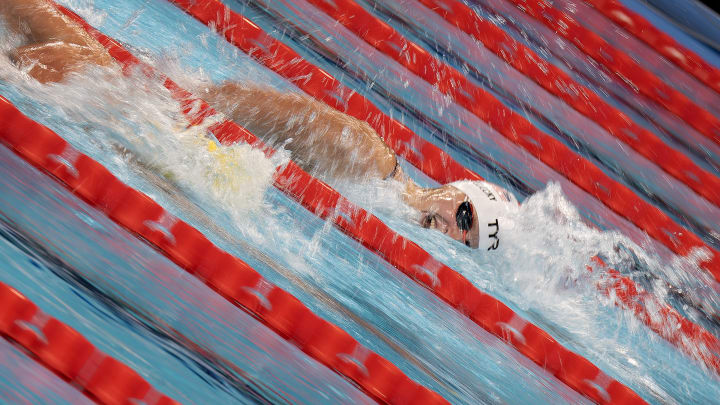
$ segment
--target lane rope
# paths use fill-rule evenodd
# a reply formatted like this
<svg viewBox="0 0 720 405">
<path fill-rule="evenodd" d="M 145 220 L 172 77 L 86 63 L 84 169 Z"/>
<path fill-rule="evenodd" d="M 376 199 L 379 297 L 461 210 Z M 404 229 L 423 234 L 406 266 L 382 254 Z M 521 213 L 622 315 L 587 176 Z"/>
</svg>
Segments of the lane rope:
<svg viewBox="0 0 720 405">
<path fill-rule="evenodd" d="M 693 248 L 702 247 L 710 251 L 710 258 L 700 263 L 701 267 L 711 273 L 716 280 L 720 281 L 720 254 L 694 234 L 676 223 L 659 209 L 641 199 L 628 188 L 610 178 L 590 162 L 573 152 L 559 141 L 537 129 L 528 121 L 505 106 L 490 94 L 479 89 L 475 94 L 465 94 L 458 92 L 458 97 L 470 103 L 472 111 L 510 140 L 519 145 L 590 194 L 597 198 L 613 211 L 627 219 L 678 255 L 686 256 Z M 273 38 L 248 19 L 232 10 L 217 0 L 168 0 L 195 18 L 218 31 L 226 40 L 316 98 L 342 111 L 353 110 L 349 106 L 358 106 L 361 110 L 369 108 L 370 102 L 346 87 L 323 70 L 311 64 L 283 43 Z M 337 107 L 338 100 L 327 95 L 331 94 L 348 96 L 347 109 Z M 442 159 L 438 155 L 424 154 L 423 159 L 441 159 L 439 163 L 429 165 L 433 167 L 442 167 Z M 425 142 L 413 132 L 404 134 L 414 143 Z M 397 142 L 388 144 L 402 157 L 408 147 L 397 149 Z M 366 121 L 371 124 L 377 121 L 376 116 L 367 116 Z M 450 92 L 453 86 L 441 83 L 445 91 Z M 362 113 L 354 115 L 356 118 L 366 116 Z M 465 172 L 472 172 L 464 167 Z"/>
<path fill-rule="evenodd" d="M 641 15 L 629 9 L 617 0 L 583 0 L 622 28 L 644 42 L 667 59 L 696 78 L 711 89 L 720 94 L 720 70 L 706 61 L 699 55 L 683 46 L 673 38 L 656 27 Z"/>
<path fill-rule="evenodd" d="M 395 233 L 377 218 L 354 205 L 324 183 L 314 178 L 291 162 L 284 168 L 278 168 L 274 184 L 323 219 L 331 219 L 341 229 L 457 309 L 485 329 L 499 337 L 577 391 L 600 403 L 645 403 L 642 399 L 630 389 L 606 374 L 586 359 L 566 349 L 548 334 L 515 313 L 501 302 L 479 290 L 458 273 L 438 261 L 414 243 Z M 254 315 L 281 332 L 281 336 L 289 336 L 305 351 L 307 337 L 302 333 L 313 333 L 313 342 L 318 346 L 321 334 L 316 331 L 331 328 L 346 341 L 350 339 L 355 345 L 354 354 L 360 345 L 347 334 L 311 313 L 315 320 L 307 326 L 309 315 L 298 314 L 302 308 L 309 312 L 299 301 L 277 287 L 269 288 L 260 275 L 241 261 L 215 247 L 198 231 L 165 211 L 146 196 L 114 180 L 125 188 L 122 205 L 114 200 L 113 181 L 102 181 L 112 187 L 95 185 L 92 193 L 83 192 L 92 185 L 86 180 L 81 188 L 73 173 L 91 175 L 73 165 L 74 170 L 68 170 L 55 160 L 48 159 L 46 147 L 42 145 L 36 164 L 49 164 L 58 178 L 88 201 L 114 202 L 107 212 L 112 219 L 122 220 L 125 227 L 137 233 L 222 294 L 247 308 L 254 308 Z M 139 65 L 149 75 L 153 69 L 143 64 L 113 40 L 95 30 L 69 10 L 58 7 L 96 37 L 126 69 Z M 350 368 L 357 380 L 368 377 L 358 369 L 360 364 L 368 368 L 368 361 L 383 359 L 366 349 L 362 350 L 365 361 L 359 360 L 338 364 L 337 355 L 344 347 L 331 339 L 321 347 L 333 346 L 318 354 L 336 367 Z M 166 77 L 165 84 L 175 96 L 185 100 L 186 113 L 195 112 L 190 122 L 198 122 L 215 113 L 208 105 L 181 89 Z M 224 144 L 243 141 L 259 145 L 257 138 L 231 121 L 225 121 L 211 129 Z M 371 382 L 392 392 L 402 400 L 409 399 L 408 388 L 384 376 Z M 412 400 L 445 402 L 436 393 L 418 386 Z M 65 144 L 62 148 L 71 147 L 51 131 L 44 129 Z M 5 108 L 12 108 L 16 115 L 23 115 L 6 102 Z M 96 162 L 104 175 L 114 177 Z M 83 162 L 92 160 L 78 152 Z M 16 133 L 11 145 L 19 144 Z M 397 369 L 385 360 L 387 368 Z M 286 307 L 276 311 L 277 304 Z M 164 232 L 156 224 L 164 224 Z M 115 214 L 119 209 L 123 216 Z"/>
<path fill-rule="evenodd" d="M 598 35 L 578 23 L 574 18 L 555 8 L 545 0 L 506 0 L 529 16 L 539 21 L 567 40 L 595 61 L 603 65 L 629 86 L 660 105 L 680 118 L 707 138 L 720 145 L 720 120 L 706 110 L 696 104 L 686 96 L 669 85 L 654 74 L 637 63 L 628 55 L 614 47 Z"/>
<path fill-rule="evenodd" d="M 155 389 L 140 375 L 127 365 L 101 351 L 81 334 L 61 321 L 46 314 L 36 305 L 18 291 L 4 283 L 0 282 L 0 335 L 24 348 L 33 358 L 94 401 L 107 404 L 140 403 L 151 405 L 170 405 L 179 403 Z"/>
<path fill-rule="evenodd" d="M 598 289 L 605 295 L 611 298 L 616 305 L 628 310 L 640 321 L 657 334 L 693 358 L 700 360 L 710 369 L 720 376 L 720 340 L 714 335 L 701 326 L 689 320 L 669 305 L 640 287 L 631 279 L 623 275 L 615 269 L 610 268 L 598 257 L 591 258 L 592 266 L 588 266 L 588 270 L 593 271 L 593 267 L 604 271 L 603 278 L 597 285 Z"/>
</svg>

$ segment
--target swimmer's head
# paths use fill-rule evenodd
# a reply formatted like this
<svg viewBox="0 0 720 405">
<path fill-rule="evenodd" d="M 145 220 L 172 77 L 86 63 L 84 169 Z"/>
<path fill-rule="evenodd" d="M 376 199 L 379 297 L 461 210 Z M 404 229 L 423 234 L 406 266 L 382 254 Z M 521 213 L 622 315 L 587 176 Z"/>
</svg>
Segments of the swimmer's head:
<svg viewBox="0 0 720 405">
<path fill-rule="evenodd" d="M 423 195 L 417 206 L 421 213 L 419 223 L 422 227 L 437 230 L 458 241 L 476 249 L 479 240 L 477 222 L 472 204 L 466 194 L 457 188 L 447 185 L 439 188 L 423 190 Z"/>
<path fill-rule="evenodd" d="M 461 181 L 451 183 L 436 189 L 428 190 L 423 199 L 423 203 L 420 208 L 421 214 L 419 221 L 421 226 L 437 230 L 458 241 L 472 248 L 481 248 L 491 251 L 500 248 L 500 229 L 503 223 L 502 218 L 508 216 L 518 205 L 513 195 L 494 184 L 482 181 Z"/>
</svg>

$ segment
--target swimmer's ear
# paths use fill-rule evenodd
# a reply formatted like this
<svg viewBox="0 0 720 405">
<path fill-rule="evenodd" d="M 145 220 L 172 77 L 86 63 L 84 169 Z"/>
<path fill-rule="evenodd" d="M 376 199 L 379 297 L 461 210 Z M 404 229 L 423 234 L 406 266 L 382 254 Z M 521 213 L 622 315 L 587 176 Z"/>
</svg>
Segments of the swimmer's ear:
<svg viewBox="0 0 720 405">
<path fill-rule="evenodd" d="M 435 219 L 436 214 L 429 211 L 422 211 L 420 217 L 418 221 L 420 226 L 427 229 L 431 228 Z"/>
</svg>

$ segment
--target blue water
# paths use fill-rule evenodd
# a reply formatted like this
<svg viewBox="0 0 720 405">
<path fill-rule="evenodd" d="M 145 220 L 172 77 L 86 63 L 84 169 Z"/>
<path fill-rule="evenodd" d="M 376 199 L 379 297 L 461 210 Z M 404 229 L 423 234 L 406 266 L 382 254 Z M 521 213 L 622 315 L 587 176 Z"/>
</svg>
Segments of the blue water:
<svg viewBox="0 0 720 405">
<path fill-rule="evenodd" d="M 209 186 L 205 149 L 176 134 L 181 130 L 179 109 L 157 82 L 141 77 L 122 78 L 93 68 L 62 85 L 38 86 L 4 61 L 0 61 L 0 94 L 113 171 L 121 180 L 145 193 L 298 298 L 319 315 L 341 326 L 358 340 L 399 366 L 406 374 L 455 403 L 582 403 L 586 400 L 378 258 L 262 181 L 275 164 L 244 150 L 236 151 L 253 178 L 230 190 Z M 525 203 L 506 252 L 493 260 L 405 221 L 411 213 L 393 195 L 373 185 L 336 184 L 344 193 L 499 299 L 650 401 L 657 403 L 711 403 L 720 397 L 718 377 L 687 355 L 666 343 L 599 293 L 584 268 L 588 258 L 598 253 L 715 333 L 719 330 L 686 302 L 668 294 L 660 278 L 688 290 L 690 299 L 718 308 L 720 295 L 695 279 L 701 275 L 691 258 L 678 258 L 477 119 L 301 1 L 274 1 L 262 6 L 235 1 L 226 2 L 260 26 L 486 178 L 509 187 Z M 42 174 L 0 146 L 0 267 L 0 279 L 26 294 L 45 311 L 76 328 L 100 348 L 131 366 L 161 391 L 185 403 L 364 403 L 370 400 L 353 385 L 296 349 Z M 714 245 L 720 240 L 718 210 L 606 135 L 603 130 L 548 95 L 422 7 L 395 1 L 377 3 L 372 11 L 449 63 L 466 69 L 471 78 L 552 135 L 592 159 L 608 173 Z M 289 91 L 300 90 L 251 60 L 201 24 L 164 1 L 69 0 L 61 2 L 186 87 L 199 91 L 211 81 L 234 80 L 265 84 Z M 596 90 L 614 104 L 716 174 L 720 153 L 698 147 L 686 125 L 625 88 L 613 78 L 597 70 L 585 57 L 501 1 L 478 4 L 478 11 L 497 21 L 513 21 L 500 26 Z M 20 374 L 39 367 L 12 346 L 0 346 L 0 395 L 13 401 L 76 403 L 77 396 L 65 383 L 46 373 L 35 381 Z M 424 185 L 434 183 L 411 170 Z M 676 86 L 697 85 L 684 80 Z"/>
<path fill-rule="evenodd" d="M 0 397 L 7 402 L 74 404 L 92 404 L 90 400 L 76 389 L 67 384 L 46 368 L 28 357 L 17 348 L 5 340 L 0 340 L 0 368 L 3 378 L 0 382 Z"/>
</svg>

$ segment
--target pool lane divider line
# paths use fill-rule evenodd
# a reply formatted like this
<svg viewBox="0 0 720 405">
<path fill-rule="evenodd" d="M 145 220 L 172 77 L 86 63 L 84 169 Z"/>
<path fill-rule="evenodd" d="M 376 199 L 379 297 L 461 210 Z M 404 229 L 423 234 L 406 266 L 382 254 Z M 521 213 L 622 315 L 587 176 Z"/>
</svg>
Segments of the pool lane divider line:
<svg viewBox="0 0 720 405">
<path fill-rule="evenodd" d="M 417 0 L 447 21 L 480 42 L 489 50 L 551 94 L 557 97 L 594 122 L 670 175 L 686 185 L 708 201 L 720 208 L 720 178 L 698 166 L 684 154 L 667 145 L 653 133 L 636 123 L 628 116 L 602 99 L 596 92 L 577 82 L 561 69 L 546 61 L 531 49 L 513 38 L 499 27 L 478 15 L 470 8 L 461 2 L 453 0 Z M 413 72 L 424 78 L 429 74 L 424 71 L 416 72 L 422 64 L 435 67 L 444 77 L 429 76 L 433 80 L 459 80 L 454 87 L 446 85 L 446 89 L 464 106 L 472 111 L 467 105 L 469 101 L 462 91 L 473 94 L 472 84 L 457 71 L 445 72 L 453 67 L 445 65 L 420 47 L 409 46 L 407 50 L 413 63 Z M 366 39 L 397 60 L 398 52 L 392 47 L 408 42 L 383 22 L 372 23 L 377 30 L 368 30 Z M 367 19 L 358 11 L 353 17 L 340 20 L 343 24 L 359 25 L 357 18 Z M 342 8 L 342 13 L 355 12 L 357 5 Z M 311 3 L 326 3 L 322 0 L 312 0 Z M 338 5 L 352 2 L 337 0 Z M 383 41 L 379 41 L 383 34 L 389 37 Z M 424 59 L 424 63 L 416 62 L 414 58 Z M 318 7 L 327 12 L 328 6 Z"/>
<path fill-rule="evenodd" d="M 683 46 L 670 36 L 656 27 L 641 15 L 629 9 L 617 0 L 583 0 L 616 24 L 642 41 L 668 60 L 685 71 L 716 92 L 720 95 L 720 70 L 706 61 L 699 55 Z"/>
<path fill-rule="evenodd" d="M 676 223 L 660 210 L 638 197 L 632 190 L 612 179 L 586 159 L 576 154 L 558 140 L 542 132 L 520 115 L 512 111 L 491 95 L 479 89 L 471 98 L 472 111 L 511 141 L 517 144 L 565 177 L 602 202 L 613 211 L 627 219 L 678 255 L 687 255 L 693 248 L 704 247 L 710 251 L 711 257 L 699 265 L 720 282 L 720 253 L 706 244 L 697 236 Z M 328 93 L 352 94 L 350 105 L 357 105 L 360 95 L 346 88 L 326 72 L 308 62 L 287 46 L 273 38 L 245 17 L 229 8 L 217 0 L 168 0 L 205 24 L 216 29 L 226 40 L 316 98 L 344 112 L 331 102 L 338 102 L 333 98 L 326 102 Z M 396 144 L 389 144 L 401 157 L 407 149 L 396 149 Z M 450 91 L 453 83 L 441 83 L 443 89 Z M 410 133 L 415 144 L 423 140 L 415 134 Z M 425 155 L 425 159 L 435 159 L 437 155 Z M 423 66 L 416 66 L 415 70 L 423 71 Z M 365 106 L 370 105 L 369 101 L 363 98 Z M 439 163 L 430 167 L 443 166 Z M 372 119 L 365 119 L 372 125 Z M 478 175 L 472 172 L 477 180 Z"/>
<path fill-rule="evenodd" d="M 572 388 L 599 403 L 645 403 L 638 395 L 621 383 L 613 379 L 583 357 L 566 349 L 546 332 L 519 316 L 500 301 L 481 291 L 460 274 L 435 259 L 416 244 L 396 233 L 376 217 L 353 204 L 323 182 L 314 178 L 291 162 L 285 169 L 279 168 L 275 180 L 275 186 L 321 218 L 332 220 L 337 227 L 424 287 L 430 290 L 460 312 L 491 333 L 500 338 Z M 152 68 L 143 64 L 114 40 L 96 30 L 71 11 L 59 6 L 58 8 L 76 21 L 108 49 L 110 53 L 126 69 L 138 66 L 148 74 L 153 75 Z M 197 123 L 217 113 L 203 101 L 192 96 L 172 82 L 169 78 L 165 78 L 165 86 L 188 106 L 185 112 L 194 111 L 194 115 L 189 117 L 191 122 Z M 244 141 L 263 148 L 262 142 L 249 132 L 232 121 L 226 121 L 210 129 L 220 141 L 226 144 Z M 267 154 L 273 152 L 265 147 Z"/>
<path fill-rule="evenodd" d="M 629 86 L 638 92 L 662 106 L 668 111 L 674 114 L 707 138 L 720 145 L 720 119 L 698 105 L 685 95 L 660 79 L 655 74 L 639 65 L 629 56 L 606 41 L 597 34 L 579 24 L 575 19 L 543 0 L 506 0 L 531 17 L 537 20 L 574 45 L 584 53 L 598 63 L 603 65 Z"/>
<path fill-rule="evenodd" d="M 422 403 L 447 404 L 438 394 L 414 382 L 392 363 L 368 349 L 339 327 L 319 317 L 292 295 L 268 281 L 246 263 L 217 247 L 197 230 L 168 212 L 146 195 L 124 184 L 103 166 L 74 148 L 55 133 L 25 116 L 8 101 L 0 96 L 0 139 L 26 161 L 51 175 L 73 193 L 108 216 L 112 220 L 149 243 L 182 268 L 195 276 L 232 303 L 250 314 L 311 357 L 348 379 L 378 402 L 394 404 Z"/>
<path fill-rule="evenodd" d="M 18 291 L 4 283 L 0 282 L 0 335 L 22 347 L 38 362 L 96 402 L 108 404 L 139 403 L 150 405 L 168 405 L 180 403 L 158 391 L 133 369 L 96 348 L 92 343 L 81 334 L 61 321 L 46 314 L 36 305 Z"/>
</svg>

